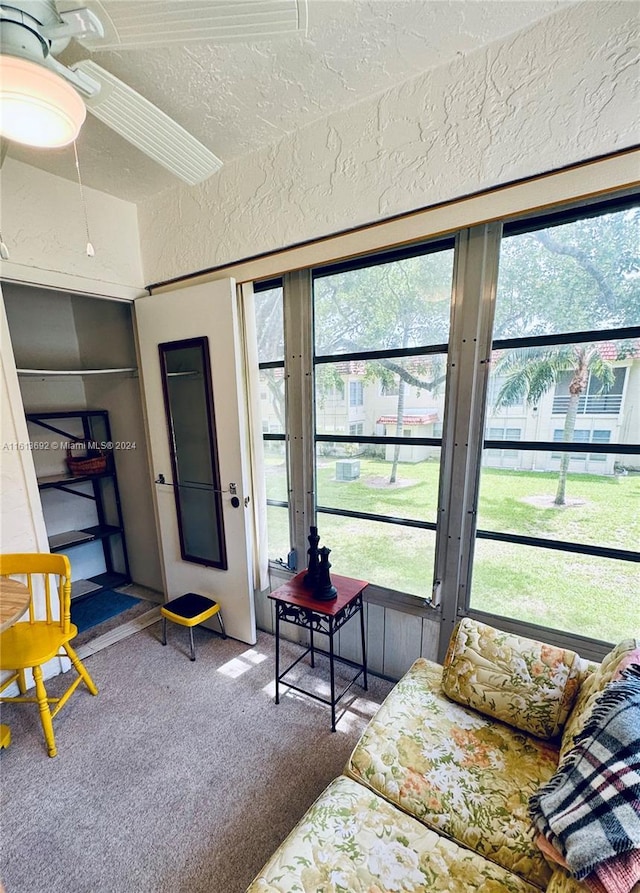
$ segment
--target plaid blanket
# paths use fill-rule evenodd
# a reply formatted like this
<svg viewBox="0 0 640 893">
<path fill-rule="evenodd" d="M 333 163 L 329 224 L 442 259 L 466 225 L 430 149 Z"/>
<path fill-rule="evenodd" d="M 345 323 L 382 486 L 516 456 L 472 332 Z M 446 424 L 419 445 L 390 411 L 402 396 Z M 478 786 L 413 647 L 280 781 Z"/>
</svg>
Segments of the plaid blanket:
<svg viewBox="0 0 640 893">
<path fill-rule="evenodd" d="M 562 853 L 572 874 L 579 880 L 593 872 L 599 864 L 617 855 L 640 848 L 640 665 L 634 664 L 627 668 L 620 679 L 609 684 L 598 699 L 587 724 L 555 775 L 530 799 L 529 809 L 536 828 Z"/>
</svg>

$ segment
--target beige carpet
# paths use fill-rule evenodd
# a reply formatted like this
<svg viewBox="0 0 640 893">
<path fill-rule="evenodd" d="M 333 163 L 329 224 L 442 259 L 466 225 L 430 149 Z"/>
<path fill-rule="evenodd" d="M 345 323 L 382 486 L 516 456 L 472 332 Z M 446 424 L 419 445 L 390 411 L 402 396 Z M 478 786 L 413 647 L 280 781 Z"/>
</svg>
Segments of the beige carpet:
<svg viewBox="0 0 640 893">
<path fill-rule="evenodd" d="M 100 691 L 95 699 L 81 687 L 54 722 L 59 755 L 52 760 L 46 756 L 36 705 L 5 705 L 2 719 L 12 727 L 13 744 L 0 755 L 2 773 L 1 876 L 9 893 L 241 893 L 327 783 L 341 771 L 356 740 L 391 684 L 371 676 L 369 693 L 355 685 L 345 700 L 350 705 L 331 734 L 329 708 L 297 694 L 285 694 L 279 706 L 273 702 L 274 638 L 262 633 L 255 648 L 196 629 L 197 662 L 188 661 L 188 630 L 171 626 L 168 647 L 160 646 L 158 623 L 85 659 Z M 66 681 L 59 677 L 49 682 L 51 695 Z M 295 656 L 300 650 L 285 642 L 288 655 Z"/>
</svg>

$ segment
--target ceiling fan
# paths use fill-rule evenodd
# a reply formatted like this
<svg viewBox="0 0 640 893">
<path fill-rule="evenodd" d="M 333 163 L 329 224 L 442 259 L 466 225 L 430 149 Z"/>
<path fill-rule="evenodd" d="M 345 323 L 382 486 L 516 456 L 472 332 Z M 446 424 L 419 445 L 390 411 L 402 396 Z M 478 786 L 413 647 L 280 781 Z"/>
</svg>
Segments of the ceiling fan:
<svg viewBox="0 0 640 893">
<path fill-rule="evenodd" d="M 192 135 L 137 92 L 89 58 L 67 67 L 57 59 L 73 39 L 89 50 L 135 50 L 191 41 L 231 42 L 307 32 L 306 0 L 125 0 L 89 0 L 80 8 L 70 0 L 0 0 L 0 136 L 36 147 L 58 147 L 74 142 L 85 119 L 86 109 L 151 158 L 191 185 L 204 181 L 223 165 L 221 161 Z"/>
</svg>

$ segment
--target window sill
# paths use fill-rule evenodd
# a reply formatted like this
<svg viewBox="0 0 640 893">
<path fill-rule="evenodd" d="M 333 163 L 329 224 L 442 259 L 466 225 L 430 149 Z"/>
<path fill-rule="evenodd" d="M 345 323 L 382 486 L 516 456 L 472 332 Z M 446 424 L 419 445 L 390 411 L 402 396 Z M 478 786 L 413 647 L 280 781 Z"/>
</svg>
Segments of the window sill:
<svg viewBox="0 0 640 893">
<path fill-rule="evenodd" d="M 425 598 L 370 584 L 364 592 L 364 601 L 373 604 L 401 612 L 427 618 L 434 622 L 439 622 L 441 617 L 440 608 L 433 607 Z M 291 571 L 275 562 L 269 561 L 269 573 L 272 590 L 291 579 L 298 571 Z"/>
</svg>

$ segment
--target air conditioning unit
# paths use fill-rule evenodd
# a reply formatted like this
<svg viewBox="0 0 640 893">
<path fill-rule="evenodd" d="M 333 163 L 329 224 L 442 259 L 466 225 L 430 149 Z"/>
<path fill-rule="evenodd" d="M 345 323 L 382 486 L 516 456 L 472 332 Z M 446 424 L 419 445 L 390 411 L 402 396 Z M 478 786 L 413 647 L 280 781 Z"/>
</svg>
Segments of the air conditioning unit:
<svg viewBox="0 0 640 893">
<path fill-rule="evenodd" d="M 360 460 L 354 459 L 345 459 L 336 461 L 336 481 L 351 481 L 359 479 L 360 475 Z"/>
</svg>

